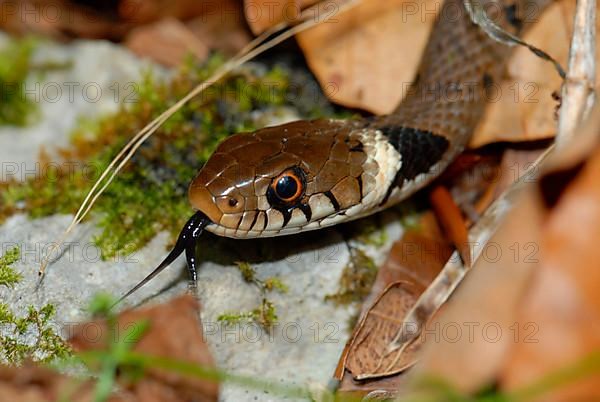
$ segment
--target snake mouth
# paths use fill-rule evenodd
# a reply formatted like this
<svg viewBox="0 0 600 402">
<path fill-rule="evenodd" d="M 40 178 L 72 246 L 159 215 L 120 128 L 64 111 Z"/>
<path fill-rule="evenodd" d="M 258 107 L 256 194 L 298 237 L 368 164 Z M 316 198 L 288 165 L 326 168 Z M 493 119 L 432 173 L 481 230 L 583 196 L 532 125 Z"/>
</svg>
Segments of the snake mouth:
<svg viewBox="0 0 600 402">
<path fill-rule="evenodd" d="M 184 252 L 186 256 L 187 268 L 190 276 L 190 280 L 195 284 L 197 280 L 197 264 L 195 252 L 196 246 L 196 242 L 206 226 L 214 223 L 203 212 L 197 211 L 189 219 L 180 231 L 178 238 L 173 248 L 158 266 L 154 270 L 135 286 L 120 298 L 113 306 L 118 304 L 143 286 L 166 268 L 178 257 Z"/>
</svg>

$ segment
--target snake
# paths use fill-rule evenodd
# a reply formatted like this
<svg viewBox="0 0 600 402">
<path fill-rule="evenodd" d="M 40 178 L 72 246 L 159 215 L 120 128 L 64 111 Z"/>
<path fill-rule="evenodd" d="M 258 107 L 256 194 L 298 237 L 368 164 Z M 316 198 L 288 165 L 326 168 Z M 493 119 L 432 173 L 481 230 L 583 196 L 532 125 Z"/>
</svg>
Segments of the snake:
<svg viewBox="0 0 600 402">
<path fill-rule="evenodd" d="M 301 120 L 244 133 L 233 134 L 220 143 L 189 185 L 189 202 L 196 211 L 183 227 L 173 248 L 158 267 L 120 299 L 127 297 L 153 278 L 184 252 L 191 281 L 195 284 L 197 279 L 196 242 L 204 230 L 220 236 L 242 239 L 280 236 L 306 232 L 369 216 L 400 202 L 429 184 L 464 150 L 484 112 L 487 91 L 500 82 L 511 50 L 509 46 L 494 39 L 472 21 L 462 0 L 446 0 L 439 12 L 424 50 L 415 76 L 405 96 L 390 114 L 349 120 L 331 119 Z M 494 23 L 514 35 L 521 35 L 551 0 L 479 0 L 489 14 L 495 13 Z"/>
</svg>

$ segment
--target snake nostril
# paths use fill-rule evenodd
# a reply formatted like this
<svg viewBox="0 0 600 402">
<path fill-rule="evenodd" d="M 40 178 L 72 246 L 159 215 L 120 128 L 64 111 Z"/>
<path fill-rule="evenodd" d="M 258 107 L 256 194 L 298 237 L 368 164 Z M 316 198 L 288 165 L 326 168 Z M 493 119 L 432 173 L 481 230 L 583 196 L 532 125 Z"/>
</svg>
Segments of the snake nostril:
<svg viewBox="0 0 600 402">
<path fill-rule="evenodd" d="M 241 195 L 237 194 L 229 194 L 216 197 L 214 201 L 217 207 L 222 213 L 229 214 L 233 214 L 237 213 L 242 212 L 244 207 L 245 201 Z"/>
</svg>

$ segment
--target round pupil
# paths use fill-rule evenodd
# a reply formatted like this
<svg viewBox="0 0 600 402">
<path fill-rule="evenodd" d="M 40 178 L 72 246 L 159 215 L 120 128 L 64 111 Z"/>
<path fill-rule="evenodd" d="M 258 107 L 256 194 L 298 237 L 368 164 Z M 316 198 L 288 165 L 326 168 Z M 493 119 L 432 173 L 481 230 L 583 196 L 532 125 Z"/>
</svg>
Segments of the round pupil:
<svg viewBox="0 0 600 402">
<path fill-rule="evenodd" d="M 292 197 L 296 194 L 298 187 L 297 181 L 289 176 L 284 176 L 279 179 L 277 183 L 276 188 L 277 195 L 283 199 L 288 199 Z"/>
</svg>

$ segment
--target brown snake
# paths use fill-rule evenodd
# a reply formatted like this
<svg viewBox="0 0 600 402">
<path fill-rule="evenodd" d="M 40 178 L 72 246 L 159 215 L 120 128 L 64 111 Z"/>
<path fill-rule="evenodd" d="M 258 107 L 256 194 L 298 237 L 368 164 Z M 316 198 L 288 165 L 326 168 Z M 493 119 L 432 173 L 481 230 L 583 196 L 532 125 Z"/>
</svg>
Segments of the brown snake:
<svg viewBox="0 0 600 402">
<path fill-rule="evenodd" d="M 223 141 L 190 184 L 189 199 L 196 212 L 185 225 L 173 250 L 153 272 L 123 297 L 128 296 L 155 276 L 185 250 L 192 281 L 196 280 L 195 244 L 203 229 L 225 237 L 244 238 L 277 236 L 317 229 L 373 214 L 406 198 L 435 179 L 466 146 L 484 110 L 486 90 L 500 80 L 511 48 L 492 39 L 471 21 L 461 0 L 446 0 L 441 10 L 423 54 L 417 74 L 410 90 L 394 112 L 388 115 L 349 121 L 329 120 L 298 121 L 253 132 L 236 134 Z M 482 0 L 490 14 L 497 13 L 496 24 L 510 32 L 519 34 L 536 19 L 550 0 Z"/>
</svg>

